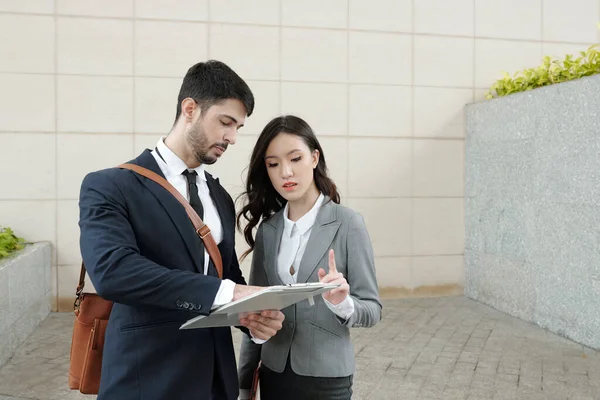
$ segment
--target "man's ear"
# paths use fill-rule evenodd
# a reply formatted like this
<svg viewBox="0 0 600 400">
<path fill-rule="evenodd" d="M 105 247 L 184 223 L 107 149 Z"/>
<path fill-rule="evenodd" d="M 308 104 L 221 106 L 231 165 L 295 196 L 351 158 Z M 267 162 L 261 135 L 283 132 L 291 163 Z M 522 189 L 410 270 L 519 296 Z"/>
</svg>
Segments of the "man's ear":
<svg viewBox="0 0 600 400">
<path fill-rule="evenodd" d="M 185 119 L 185 122 L 191 123 L 193 121 L 196 109 L 200 109 L 196 102 L 192 99 L 191 98 L 187 98 L 182 101 L 181 109 L 182 111 L 182 115 Z"/>
</svg>

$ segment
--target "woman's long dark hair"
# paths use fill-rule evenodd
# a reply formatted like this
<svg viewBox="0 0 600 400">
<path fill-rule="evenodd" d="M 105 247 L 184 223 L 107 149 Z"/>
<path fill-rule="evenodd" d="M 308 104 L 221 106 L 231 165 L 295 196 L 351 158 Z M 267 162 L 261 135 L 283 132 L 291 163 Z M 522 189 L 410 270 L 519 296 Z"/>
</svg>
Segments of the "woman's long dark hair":
<svg viewBox="0 0 600 400">
<path fill-rule="evenodd" d="M 243 230 L 245 239 L 250 247 L 241 257 L 242 261 L 254 249 L 255 241 L 253 234 L 253 230 L 262 220 L 270 217 L 285 206 L 286 201 L 272 186 L 265 164 L 265 157 L 267 149 L 272 140 L 280 133 L 292 134 L 301 138 L 312 152 L 317 149 L 319 153 L 319 160 L 317 166 L 314 170 L 314 179 L 317 189 L 329 197 L 334 202 L 339 204 L 340 198 L 336 185 L 328 176 L 328 171 L 324 154 L 321 146 L 310 126 L 301 118 L 291 115 L 284 115 L 273 119 L 265 126 L 258 139 L 253 150 L 250 161 L 245 192 L 239 196 L 245 198 L 245 204 L 237 216 L 237 227 L 241 231 L 242 217 L 248 222 Z"/>
</svg>

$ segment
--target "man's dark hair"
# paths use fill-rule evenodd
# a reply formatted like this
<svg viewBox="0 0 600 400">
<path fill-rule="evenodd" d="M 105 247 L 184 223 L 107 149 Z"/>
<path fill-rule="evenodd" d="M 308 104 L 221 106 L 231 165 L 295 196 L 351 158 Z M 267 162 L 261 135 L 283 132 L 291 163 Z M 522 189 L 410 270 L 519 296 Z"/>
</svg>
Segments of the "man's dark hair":
<svg viewBox="0 0 600 400">
<path fill-rule="evenodd" d="M 176 123 L 181 113 L 181 104 L 184 99 L 191 98 L 195 100 L 200 106 L 203 113 L 213 105 L 228 99 L 236 99 L 241 101 L 245 105 L 247 117 L 252 114 L 254 106 L 254 98 L 250 89 L 243 79 L 229 67 L 222 62 L 214 60 L 198 63 L 189 68 L 184 78 L 179 92 L 176 112 L 175 123 Z"/>
</svg>

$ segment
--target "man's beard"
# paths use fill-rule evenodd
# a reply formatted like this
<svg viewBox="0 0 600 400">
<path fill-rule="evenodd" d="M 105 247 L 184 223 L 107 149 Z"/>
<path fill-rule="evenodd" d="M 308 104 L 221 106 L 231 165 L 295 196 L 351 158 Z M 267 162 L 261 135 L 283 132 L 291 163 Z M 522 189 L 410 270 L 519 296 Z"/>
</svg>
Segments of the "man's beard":
<svg viewBox="0 0 600 400">
<path fill-rule="evenodd" d="M 218 158 L 209 156 L 208 152 L 210 148 L 205 134 L 201 126 L 200 119 L 194 127 L 190 128 L 186 135 L 188 143 L 195 158 L 198 163 L 209 165 L 214 164 Z"/>
</svg>

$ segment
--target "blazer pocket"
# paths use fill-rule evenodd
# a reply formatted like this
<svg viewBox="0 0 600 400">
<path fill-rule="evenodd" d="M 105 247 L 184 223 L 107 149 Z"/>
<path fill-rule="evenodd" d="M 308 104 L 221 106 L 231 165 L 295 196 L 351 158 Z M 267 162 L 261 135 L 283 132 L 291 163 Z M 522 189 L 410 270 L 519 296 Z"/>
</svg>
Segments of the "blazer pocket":
<svg viewBox="0 0 600 400">
<path fill-rule="evenodd" d="M 334 332 L 315 323 L 311 321 L 308 321 L 310 325 L 319 330 L 334 336 L 341 338 L 341 336 L 337 333 Z"/>
<path fill-rule="evenodd" d="M 137 323 L 125 325 L 120 328 L 121 332 L 136 331 L 141 330 L 164 327 L 177 324 L 183 324 L 183 321 L 173 320 L 167 321 L 154 321 L 142 323 Z"/>
</svg>

